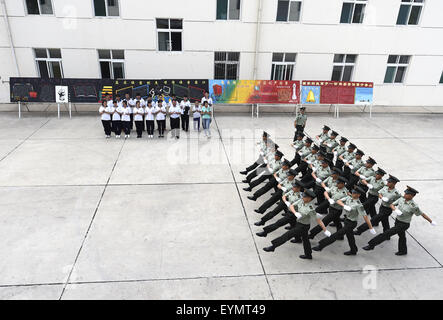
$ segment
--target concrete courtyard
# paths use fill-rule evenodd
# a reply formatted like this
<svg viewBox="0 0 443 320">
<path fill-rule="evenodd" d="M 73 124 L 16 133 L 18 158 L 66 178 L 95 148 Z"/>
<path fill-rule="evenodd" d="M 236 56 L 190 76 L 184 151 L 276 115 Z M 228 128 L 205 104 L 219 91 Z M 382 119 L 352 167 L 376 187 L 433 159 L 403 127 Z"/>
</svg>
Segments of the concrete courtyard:
<svg viewBox="0 0 443 320">
<path fill-rule="evenodd" d="M 0 299 L 443 299 L 443 281 L 443 113 L 375 113 L 373 118 L 361 113 L 343 113 L 338 120 L 325 113 L 308 114 L 307 132 L 314 137 L 325 123 L 346 137 L 378 162 L 379 166 L 400 179 L 399 192 L 409 185 L 420 191 L 415 200 L 428 215 L 439 223 L 435 228 L 422 218 L 414 217 L 408 235 L 408 256 L 396 257 L 397 235 L 369 253 L 361 249 L 371 237 L 368 232 L 357 238 L 358 256 L 350 257 L 342 255 L 348 248 L 346 241 L 339 241 L 319 253 L 314 252 L 312 262 L 297 258 L 303 252 L 301 244 L 286 243 L 271 254 L 262 250 L 271 240 L 284 232 L 283 228 L 262 239 L 254 234 L 262 229 L 253 225 L 261 216 L 253 211 L 270 196 L 264 195 L 256 202 L 248 200 L 239 171 L 254 161 L 258 154 L 254 145 L 263 129 L 269 132 L 288 158 L 292 159 L 293 116 L 289 114 L 266 114 L 255 120 L 246 114 L 233 115 L 217 114 L 212 124 L 212 140 L 192 131 L 177 141 L 171 139 L 137 140 L 134 133 L 129 140 L 105 139 L 99 117 L 91 114 L 59 119 L 54 114 L 44 117 L 27 113 L 19 120 L 16 114 L 4 112 L 0 114 L 0 236 Z M 311 244 L 315 244 L 324 236 L 320 234 Z"/>
</svg>

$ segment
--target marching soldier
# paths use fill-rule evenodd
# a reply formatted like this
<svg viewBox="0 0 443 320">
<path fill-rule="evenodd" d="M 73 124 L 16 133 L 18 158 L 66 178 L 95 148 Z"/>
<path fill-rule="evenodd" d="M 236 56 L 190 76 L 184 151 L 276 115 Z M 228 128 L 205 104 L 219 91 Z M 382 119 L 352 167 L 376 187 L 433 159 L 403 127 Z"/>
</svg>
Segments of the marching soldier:
<svg viewBox="0 0 443 320">
<path fill-rule="evenodd" d="M 326 146 L 326 151 L 327 153 L 331 153 L 333 149 L 339 145 L 339 144 L 336 140 L 338 134 L 336 131 L 332 131 L 330 137 L 324 141 L 323 140 L 322 145 Z"/>
<path fill-rule="evenodd" d="M 269 169 L 273 171 L 269 171 L 272 175 L 269 176 L 269 181 L 261 188 L 255 192 L 252 196 L 246 197 L 251 200 L 255 201 L 261 196 L 266 193 L 273 188 L 277 191 L 277 186 L 279 182 L 284 180 L 287 176 L 288 172 L 290 168 L 290 162 L 286 159 L 282 162 L 280 167 L 275 166 Z M 251 191 L 253 187 L 257 186 L 256 181 L 255 181 L 250 184 L 250 188 L 245 188 L 244 191 Z"/>
<path fill-rule="evenodd" d="M 352 188 L 356 183 L 364 179 L 369 178 L 375 175 L 375 171 L 374 171 L 373 167 L 376 163 L 376 161 L 370 157 L 367 160 L 365 165 L 359 168 L 352 174 L 351 175 L 349 182 L 347 186 L 348 189 Z M 367 187 L 363 188 L 362 188 L 365 192 L 367 191 Z M 359 151 L 357 151 L 356 158 L 357 160 L 357 156 Z M 351 173 L 355 168 L 351 170 Z"/>
<path fill-rule="evenodd" d="M 317 158 L 317 154 L 320 149 L 317 145 L 313 145 L 310 149 L 310 153 L 309 153 L 304 157 L 302 157 L 300 162 L 295 170 L 297 173 L 301 172 L 303 177 L 306 173 L 309 165 L 313 163 Z"/>
<path fill-rule="evenodd" d="M 398 234 L 399 238 L 398 243 L 398 250 L 395 254 L 399 256 L 407 254 L 407 241 L 405 232 L 409 227 L 413 216 L 421 216 L 426 220 L 431 223 L 434 227 L 437 223 L 428 216 L 422 212 L 418 205 L 413 200 L 418 191 L 408 186 L 404 192 L 404 196 L 391 203 L 390 207 L 397 216 L 396 218 L 394 227 L 387 230 L 370 240 L 367 246 L 363 247 L 364 250 L 372 250 L 378 245 L 384 241 L 389 240 L 391 236 Z"/>
<path fill-rule="evenodd" d="M 251 183 L 252 179 L 262 174 L 267 171 L 267 166 L 269 162 L 273 159 L 279 147 L 279 145 L 275 144 L 272 140 L 268 139 L 268 142 L 265 153 L 263 153 L 262 157 L 263 163 L 250 172 L 247 176 L 246 179 L 242 180 L 243 183 Z"/>
<path fill-rule="evenodd" d="M 282 165 L 281 158 L 283 157 L 283 153 L 281 151 L 277 150 L 274 155 L 274 158 L 269 161 L 265 158 L 264 161 L 266 164 L 266 168 L 264 168 L 263 172 L 253 181 L 249 182 L 249 187 L 243 188 L 243 190 L 248 191 L 253 191 L 251 190 L 267 179 L 271 179 L 275 176 L 272 175 L 277 172 L 281 167 Z"/>
<path fill-rule="evenodd" d="M 311 217 L 316 217 L 317 222 L 323 230 L 326 236 L 330 236 L 331 234 L 323 224 L 320 218 L 318 218 L 313 206 L 312 202 L 315 197 L 315 193 L 310 190 L 305 190 L 302 200 L 298 202 L 297 209 L 296 211 L 293 205 L 290 209 L 297 219 L 295 226 L 281 236 L 271 241 L 272 245 L 263 249 L 265 252 L 272 252 L 279 246 L 283 244 L 292 238 L 301 238 L 303 243 L 304 250 L 304 254 L 299 256 L 302 259 L 312 259 L 312 254 L 311 245 L 308 237 L 308 233 L 310 226 Z"/>
<path fill-rule="evenodd" d="M 304 142 L 303 140 L 304 136 L 305 136 L 303 132 L 296 132 L 296 139 L 290 145 L 294 148 L 296 152 L 300 150 L 304 146 Z"/>
<path fill-rule="evenodd" d="M 355 157 L 344 164 L 344 175 L 348 180 L 351 178 L 351 174 L 353 174 L 364 164 L 362 158 L 364 154 L 364 152 L 358 149 L 355 153 Z"/>
<path fill-rule="evenodd" d="M 343 228 L 340 229 L 329 237 L 322 239 L 317 246 L 311 249 L 316 251 L 320 251 L 327 246 L 335 242 L 339 238 L 346 235 L 350 248 L 351 249 L 343 254 L 345 255 L 356 255 L 358 250 L 355 241 L 353 230 L 357 225 L 357 220 L 360 215 L 362 216 L 369 227 L 372 234 L 376 234 L 376 232 L 373 228 L 371 223 L 365 212 L 361 203 L 359 199 L 360 195 L 363 191 L 357 185 L 352 191 L 352 196 L 348 196 L 344 199 L 335 201 L 337 204 L 343 207 L 346 212 L 346 217 Z"/>
<path fill-rule="evenodd" d="M 347 179 L 343 177 L 338 177 L 337 181 L 335 186 L 332 186 L 329 190 L 324 192 L 324 196 L 327 200 L 323 203 L 318 206 L 316 211 L 320 213 L 319 208 L 323 205 L 329 206 L 329 212 L 322 220 L 323 224 L 327 227 L 330 222 L 334 222 L 334 224 L 337 228 L 338 232 L 342 227 L 340 217 L 342 213 L 342 206 L 336 203 L 339 200 L 344 200 L 348 195 L 348 190 L 345 186 Z M 312 239 L 322 230 L 317 226 L 310 230 L 309 238 Z M 343 240 L 343 235 L 337 238 L 340 240 Z"/>
<path fill-rule="evenodd" d="M 329 177 L 322 181 L 321 186 L 326 190 L 324 191 L 328 192 L 332 189 L 331 188 L 335 187 L 339 177 L 341 176 L 342 172 L 339 168 L 335 167 L 334 167 L 331 172 L 331 174 Z"/>
<path fill-rule="evenodd" d="M 288 211 L 288 207 L 295 204 L 297 201 L 301 200 L 302 194 L 301 189 L 302 191 L 302 186 L 299 180 L 294 179 L 292 187 L 290 190 L 283 194 L 280 202 L 274 209 L 263 216 L 259 221 L 254 224 L 257 226 L 263 225 L 282 211 Z M 294 173 L 291 168 L 290 174 Z"/>
<path fill-rule="evenodd" d="M 262 136 L 262 140 L 260 142 L 256 142 L 259 147 L 260 153 L 259 157 L 253 164 L 242 171 L 240 171 L 241 174 L 246 175 L 251 171 L 255 169 L 260 165 L 264 164 L 263 160 L 263 156 L 267 153 L 268 149 L 268 133 L 264 131 Z"/>
<path fill-rule="evenodd" d="M 346 176 L 345 173 L 345 169 L 346 169 L 344 165 L 345 163 L 350 161 L 355 158 L 355 152 L 356 148 L 357 148 L 355 144 L 351 143 L 348 145 L 348 149 L 342 155 L 338 156 L 338 160 L 337 159 L 336 165 L 336 167 L 338 163 L 339 165 L 338 161 L 339 160 L 341 161 L 342 167 L 341 167 L 344 172 L 343 175 Z"/>
<path fill-rule="evenodd" d="M 301 159 L 305 158 L 307 155 L 311 153 L 312 144 L 313 140 L 311 138 L 307 137 L 305 140 L 304 145 L 299 151 L 296 151 L 294 159 L 291 162 L 291 167 L 297 164 L 297 166 L 299 166 L 301 162 Z"/>
<path fill-rule="evenodd" d="M 321 165 L 317 168 L 312 168 L 313 172 L 311 174 L 313 178 L 315 181 L 314 191 L 316 194 L 317 199 L 319 204 L 324 201 L 324 194 L 325 190 L 322 185 L 323 180 L 327 179 L 332 173 L 330 167 L 331 163 L 329 159 L 325 158 L 321 161 Z"/>
<path fill-rule="evenodd" d="M 348 139 L 344 137 L 341 137 L 340 142 L 341 143 L 332 150 L 335 157 L 336 158 L 335 163 L 335 167 L 336 167 L 342 170 L 344 164 L 340 157 L 342 155 L 347 151 L 346 144 L 348 141 Z"/>
<path fill-rule="evenodd" d="M 266 201 L 257 209 L 254 210 L 255 212 L 263 214 L 264 212 L 274 204 L 281 200 L 283 193 L 288 191 L 292 189 L 292 187 L 296 174 L 295 170 L 289 169 L 287 172 L 287 176 L 286 178 L 282 180 L 278 173 L 276 179 L 278 183 L 277 186 L 278 190 Z M 285 168 L 285 164 L 287 160 L 283 161 L 283 166 L 281 170 Z"/>
<path fill-rule="evenodd" d="M 294 123 L 296 130 L 294 137 L 294 141 L 296 141 L 297 135 L 299 133 L 303 133 L 304 130 L 306 125 L 307 119 L 307 117 L 305 113 L 306 108 L 305 107 L 301 107 L 299 111 L 300 111 L 297 115 L 295 120 Z"/>
<path fill-rule="evenodd" d="M 328 132 L 331 130 L 329 126 L 325 125 L 324 126 L 322 130 L 323 130 L 321 134 L 316 136 L 316 138 L 319 142 L 321 144 L 325 141 L 329 139 L 330 138 Z"/>
<path fill-rule="evenodd" d="M 365 210 L 370 216 L 372 219 L 376 214 L 376 210 L 375 206 L 379 199 L 379 192 L 385 185 L 385 181 L 384 183 L 383 176 L 387 173 L 379 167 L 374 176 L 364 179 L 360 182 L 368 188 L 368 197 L 363 203 Z"/>
<path fill-rule="evenodd" d="M 371 223 L 376 226 L 378 225 L 381 220 L 382 223 L 384 233 L 390 228 L 389 221 L 389 217 L 392 212 L 390 205 L 402 196 L 394 186 L 400 181 L 395 177 L 390 174 L 387 180 L 387 185 L 380 190 L 378 195 L 382 202 L 380 206 L 378 214 L 371 219 Z M 355 235 L 359 235 L 368 229 L 366 225 L 360 225 L 354 233 Z"/>
</svg>

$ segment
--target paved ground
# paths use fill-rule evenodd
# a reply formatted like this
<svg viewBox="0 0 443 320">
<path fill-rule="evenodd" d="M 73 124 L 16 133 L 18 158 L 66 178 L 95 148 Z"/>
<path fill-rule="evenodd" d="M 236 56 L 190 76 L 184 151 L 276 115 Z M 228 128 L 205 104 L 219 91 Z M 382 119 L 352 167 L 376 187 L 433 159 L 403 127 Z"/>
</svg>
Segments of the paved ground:
<svg viewBox="0 0 443 320">
<path fill-rule="evenodd" d="M 301 245 L 288 243 L 270 254 L 261 249 L 283 230 L 263 239 L 254 235 L 261 229 L 252 225 L 260 216 L 253 211 L 267 196 L 254 203 L 247 199 L 238 171 L 254 161 L 257 154 L 253 143 L 259 139 L 262 129 L 266 129 L 291 157 L 292 119 L 289 115 L 269 115 L 253 120 L 247 115 L 218 115 L 212 125 L 213 138 L 209 140 L 193 132 L 179 140 L 104 140 L 100 120 L 91 116 L 77 116 L 71 120 L 24 115 L 22 120 L 16 119 L 16 114 L 2 113 L 0 131 L 0 299 L 7 299 L 115 299 L 365 299 L 443 299 L 443 224 L 441 195 L 443 191 L 443 114 L 377 114 L 371 119 L 362 114 L 345 114 L 339 120 L 325 114 L 310 115 L 307 133 L 316 135 L 324 123 L 331 126 L 377 160 L 382 168 L 401 179 L 400 191 L 408 184 L 421 191 L 416 200 L 424 211 L 441 223 L 435 228 L 421 218 L 415 218 L 408 233 L 409 255 L 402 257 L 395 256 L 397 237 L 370 252 L 360 251 L 357 257 L 342 256 L 347 249 L 346 242 L 341 241 L 314 255 L 313 261 L 300 261 Z M 371 235 L 364 234 L 356 240 L 359 247 L 363 247 Z"/>
</svg>

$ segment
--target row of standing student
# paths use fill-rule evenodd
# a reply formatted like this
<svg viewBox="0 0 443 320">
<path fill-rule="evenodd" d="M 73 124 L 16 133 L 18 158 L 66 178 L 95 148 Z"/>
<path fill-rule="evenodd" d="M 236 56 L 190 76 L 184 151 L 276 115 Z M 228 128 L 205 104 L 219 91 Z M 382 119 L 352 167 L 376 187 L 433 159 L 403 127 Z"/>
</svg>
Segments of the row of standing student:
<svg viewBox="0 0 443 320">
<path fill-rule="evenodd" d="M 158 133 L 158 137 L 162 138 L 166 129 L 166 118 L 169 114 L 172 136 L 179 140 L 180 134 L 180 121 L 182 130 L 189 132 L 189 114 L 192 110 L 194 130 L 200 132 L 200 118 L 202 121 L 203 127 L 206 137 L 211 138 L 210 126 L 212 119 L 212 100 L 206 92 L 202 100 L 202 106 L 197 100 L 191 108 L 191 103 L 186 96 L 179 104 L 173 94 L 168 103 L 160 99 L 154 102 L 150 97 L 145 101 L 138 93 L 136 99 L 132 99 L 129 94 L 125 94 L 125 99 L 121 100 L 120 96 L 116 94 L 116 101 L 109 96 L 103 101 L 99 109 L 106 139 L 111 137 L 111 131 L 115 133 L 116 138 L 120 138 L 122 130 L 125 134 L 125 138 L 129 138 L 135 122 L 137 138 L 141 138 L 146 125 L 146 129 L 149 138 L 154 138 L 155 122 L 157 122 Z"/>
</svg>

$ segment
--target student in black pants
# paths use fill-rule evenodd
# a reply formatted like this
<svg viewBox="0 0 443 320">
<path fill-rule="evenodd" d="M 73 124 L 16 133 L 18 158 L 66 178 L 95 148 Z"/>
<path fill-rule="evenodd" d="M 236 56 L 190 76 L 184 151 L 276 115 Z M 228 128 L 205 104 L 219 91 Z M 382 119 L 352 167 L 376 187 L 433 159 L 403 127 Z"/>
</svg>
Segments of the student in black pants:
<svg viewBox="0 0 443 320">
<path fill-rule="evenodd" d="M 111 132 L 111 114 L 110 109 L 107 105 L 107 101 L 105 100 L 101 102 L 103 103 L 102 104 L 99 109 L 99 113 L 101 117 L 102 124 L 104 129 L 105 135 L 106 138 L 110 138 Z"/>
<path fill-rule="evenodd" d="M 145 115 L 148 138 L 154 138 L 153 133 L 154 135 L 154 119 L 155 109 L 152 105 L 152 103 L 149 99 L 147 105 L 147 106 L 145 109 Z"/>
<path fill-rule="evenodd" d="M 182 129 L 186 132 L 188 132 L 189 128 L 189 115 L 191 107 L 191 104 L 186 95 L 185 95 L 183 100 L 182 100 L 180 104 L 182 115 L 181 113 Z"/>
<path fill-rule="evenodd" d="M 125 135 L 125 138 L 130 138 L 131 126 L 131 121 L 130 117 L 131 113 L 130 107 L 128 105 L 127 101 L 123 100 L 122 114 L 121 119 L 122 127 L 124 131 Z"/>
<path fill-rule="evenodd" d="M 112 110 L 113 110 L 112 121 L 112 129 L 114 130 L 115 136 L 116 138 L 120 138 L 121 133 L 122 129 L 121 124 L 121 112 L 119 112 L 118 107 L 119 109 L 117 101 L 113 101 L 113 105 Z"/>
<path fill-rule="evenodd" d="M 137 136 L 137 138 L 142 138 L 143 126 L 144 122 L 143 121 L 144 110 L 142 106 L 141 108 L 140 100 L 136 102 L 136 107 L 135 107 L 133 112 L 134 114 L 134 120 L 136 128 Z"/>
<path fill-rule="evenodd" d="M 154 111 L 158 129 L 159 134 L 158 138 L 163 138 L 166 125 L 166 113 L 167 113 L 165 104 L 164 106 L 163 104 L 163 100 L 159 99 L 156 106 Z"/>
</svg>

